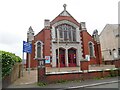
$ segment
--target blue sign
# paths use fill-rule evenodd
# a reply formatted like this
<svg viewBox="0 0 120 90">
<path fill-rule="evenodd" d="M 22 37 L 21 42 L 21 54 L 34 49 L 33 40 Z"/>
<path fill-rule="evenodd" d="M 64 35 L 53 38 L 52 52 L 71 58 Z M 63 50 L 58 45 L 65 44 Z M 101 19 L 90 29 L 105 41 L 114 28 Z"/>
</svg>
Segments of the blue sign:
<svg viewBox="0 0 120 90">
<path fill-rule="evenodd" d="M 25 41 L 23 41 L 23 52 L 30 53 L 32 52 L 32 45 L 29 43 Z"/>
</svg>

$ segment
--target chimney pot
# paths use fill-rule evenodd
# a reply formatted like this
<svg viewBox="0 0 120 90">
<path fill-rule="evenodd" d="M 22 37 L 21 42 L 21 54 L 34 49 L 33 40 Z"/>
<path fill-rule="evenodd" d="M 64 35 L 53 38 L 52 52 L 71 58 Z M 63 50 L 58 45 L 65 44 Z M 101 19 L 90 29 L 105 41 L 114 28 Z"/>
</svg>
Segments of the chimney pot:
<svg viewBox="0 0 120 90">
<path fill-rule="evenodd" d="M 44 22 L 44 27 L 46 28 L 50 27 L 50 20 L 49 19 L 45 19 Z"/>
<path fill-rule="evenodd" d="M 81 27 L 82 29 L 86 29 L 86 26 L 85 22 L 81 22 Z"/>
</svg>

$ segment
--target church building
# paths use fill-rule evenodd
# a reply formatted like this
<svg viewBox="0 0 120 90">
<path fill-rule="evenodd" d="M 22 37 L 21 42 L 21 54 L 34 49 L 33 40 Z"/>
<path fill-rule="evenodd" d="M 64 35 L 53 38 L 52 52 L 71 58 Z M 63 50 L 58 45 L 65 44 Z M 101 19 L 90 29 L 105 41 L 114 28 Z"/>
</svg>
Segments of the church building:
<svg viewBox="0 0 120 90">
<path fill-rule="evenodd" d="M 96 30 L 95 29 L 92 36 L 87 32 L 87 28 L 86 27 L 85 22 L 79 22 L 76 20 L 74 18 L 66 9 L 66 4 L 65 4 L 63 5 L 64 9 L 56 18 L 51 21 L 49 19 L 45 19 L 44 23 L 44 27 L 38 34 L 34 35 L 34 32 L 31 26 L 30 27 L 27 33 L 27 41 L 32 44 L 32 52 L 29 57 L 27 53 L 27 57 L 26 66 L 27 68 L 29 64 L 29 59 L 27 58 L 30 58 L 30 67 L 33 68 L 37 67 L 37 62 L 36 58 L 44 58 L 46 59 L 45 63 L 46 67 L 59 67 L 57 66 L 64 67 L 75 67 L 80 66 L 82 62 L 86 61 L 90 64 L 89 65 L 97 64 L 101 64 L 102 63 L 101 52 L 100 44 L 99 40 L 98 31 Z"/>
</svg>

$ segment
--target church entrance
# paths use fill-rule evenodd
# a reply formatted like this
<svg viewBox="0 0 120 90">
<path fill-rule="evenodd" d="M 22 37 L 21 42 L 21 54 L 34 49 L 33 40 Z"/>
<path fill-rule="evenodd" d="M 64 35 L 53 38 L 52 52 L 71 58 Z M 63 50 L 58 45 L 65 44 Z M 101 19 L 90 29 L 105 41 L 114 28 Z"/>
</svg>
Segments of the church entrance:
<svg viewBox="0 0 120 90">
<path fill-rule="evenodd" d="M 72 48 L 70 49 L 68 49 L 68 59 L 69 67 L 75 67 L 76 65 L 76 49 Z"/>
<path fill-rule="evenodd" d="M 61 48 L 59 50 L 59 55 L 60 67 L 65 67 L 65 49 Z M 58 68 L 58 62 L 59 64 L 58 59 L 58 50 L 56 50 L 56 54 L 57 62 L 56 60 L 57 66 Z"/>
</svg>

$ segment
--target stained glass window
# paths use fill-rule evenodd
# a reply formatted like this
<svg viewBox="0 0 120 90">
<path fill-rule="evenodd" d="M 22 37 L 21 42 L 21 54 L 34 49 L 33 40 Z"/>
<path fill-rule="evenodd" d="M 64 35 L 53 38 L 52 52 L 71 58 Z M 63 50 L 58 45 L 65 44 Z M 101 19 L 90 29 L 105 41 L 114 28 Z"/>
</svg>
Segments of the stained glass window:
<svg viewBox="0 0 120 90">
<path fill-rule="evenodd" d="M 55 35 L 57 39 L 57 29 L 59 32 L 59 38 L 60 38 L 64 39 L 59 41 L 68 41 L 72 42 L 76 41 L 76 30 L 73 26 L 66 24 L 62 24 L 58 26 L 55 28 Z"/>
</svg>

